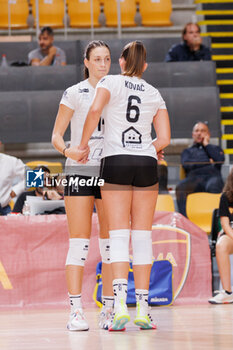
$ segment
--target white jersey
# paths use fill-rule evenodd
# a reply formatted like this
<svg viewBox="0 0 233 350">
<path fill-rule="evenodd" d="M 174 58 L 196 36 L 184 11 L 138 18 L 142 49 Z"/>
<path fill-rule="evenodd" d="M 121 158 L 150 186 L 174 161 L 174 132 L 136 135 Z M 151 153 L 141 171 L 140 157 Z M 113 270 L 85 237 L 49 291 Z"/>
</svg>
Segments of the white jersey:
<svg viewBox="0 0 233 350">
<path fill-rule="evenodd" d="M 78 146 L 80 143 L 84 124 L 91 104 L 94 96 L 95 90 L 88 80 L 83 81 L 70 87 L 64 92 L 60 103 L 74 110 L 74 113 L 71 120 L 71 142 L 70 146 Z M 89 142 L 90 152 L 89 157 L 89 161 L 85 164 L 79 164 L 75 161 L 67 157 L 66 164 L 66 173 L 77 173 L 83 175 L 97 176 L 99 172 L 100 159 L 102 154 L 103 146 L 103 121 L 101 118 L 98 126 L 93 133 Z"/>
<path fill-rule="evenodd" d="M 122 154 L 151 156 L 157 159 L 156 150 L 152 143 L 151 130 L 151 126 L 154 117 L 159 109 L 166 109 L 166 105 L 159 92 L 159 91 L 142 79 L 135 77 L 131 77 L 120 75 L 109 75 L 101 79 L 96 88 L 106 88 L 111 94 L 109 102 L 104 108 L 103 115 L 105 122 L 104 148 L 102 157 Z"/>
</svg>

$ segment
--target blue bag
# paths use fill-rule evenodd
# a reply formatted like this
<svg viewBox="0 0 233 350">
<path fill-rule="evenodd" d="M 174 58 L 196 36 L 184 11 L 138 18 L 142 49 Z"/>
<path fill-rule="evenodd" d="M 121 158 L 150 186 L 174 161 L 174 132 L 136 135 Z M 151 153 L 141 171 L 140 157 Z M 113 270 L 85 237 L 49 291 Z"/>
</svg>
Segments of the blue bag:
<svg viewBox="0 0 233 350">
<path fill-rule="evenodd" d="M 172 279 L 173 275 L 172 268 L 172 264 L 167 260 L 160 260 L 158 261 L 154 261 L 152 266 L 150 278 L 149 295 L 149 299 L 148 301 L 150 306 L 168 305 L 172 304 L 173 300 L 173 296 Z M 96 302 L 98 306 L 101 306 L 102 286 L 102 277 L 101 273 L 102 267 L 102 262 L 98 262 L 96 269 L 96 284 L 93 296 L 94 301 Z M 128 288 L 126 304 L 130 305 L 136 305 L 134 279 L 132 265 L 130 261 L 130 267 L 128 277 Z"/>
</svg>

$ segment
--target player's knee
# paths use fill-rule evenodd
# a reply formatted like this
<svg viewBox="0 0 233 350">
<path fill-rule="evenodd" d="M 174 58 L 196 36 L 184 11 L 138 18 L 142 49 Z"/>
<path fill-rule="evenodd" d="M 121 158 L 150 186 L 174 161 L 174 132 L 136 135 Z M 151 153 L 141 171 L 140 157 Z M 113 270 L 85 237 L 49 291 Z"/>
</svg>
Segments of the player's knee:
<svg viewBox="0 0 233 350">
<path fill-rule="evenodd" d="M 132 230 L 132 234 L 131 238 L 133 250 L 133 265 L 143 265 L 152 264 L 152 240 L 151 231 L 143 230 Z"/>
<path fill-rule="evenodd" d="M 109 231 L 110 237 L 110 259 L 111 263 L 118 262 L 129 262 L 129 246 L 130 230 L 128 229 L 122 229 L 120 230 L 113 230 Z"/>
<path fill-rule="evenodd" d="M 89 246 L 89 239 L 76 238 L 72 238 L 70 239 L 69 240 L 69 248 L 66 261 L 66 265 L 73 265 L 80 266 L 84 266 L 85 262 L 87 258 Z"/>
<path fill-rule="evenodd" d="M 110 240 L 108 239 L 103 239 L 99 238 L 99 244 L 100 254 L 102 259 L 102 263 L 109 264 L 111 263 L 110 258 Z"/>
</svg>

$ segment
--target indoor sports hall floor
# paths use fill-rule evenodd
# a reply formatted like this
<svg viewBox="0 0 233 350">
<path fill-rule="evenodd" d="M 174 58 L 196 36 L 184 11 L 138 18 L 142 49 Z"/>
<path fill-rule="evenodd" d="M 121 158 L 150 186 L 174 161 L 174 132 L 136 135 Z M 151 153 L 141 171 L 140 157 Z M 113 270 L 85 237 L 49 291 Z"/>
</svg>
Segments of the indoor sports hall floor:
<svg viewBox="0 0 233 350">
<path fill-rule="evenodd" d="M 103 350 L 107 349 L 112 350 L 146 350 L 150 349 L 157 350 L 194 350 L 198 349 L 213 350 L 233 350 L 233 305 L 211 305 L 206 304 L 202 305 L 159 307 L 151 309 L 151 313 L 158 326 L 157 330 L 141 331 L 130 321 L 125 332 L 110 332 L 98 329 L 98 314 L 99 310 L 96 308 L 86 309 L 86 316 L 89 322 L 90 330 L 85 332 L 70 332 L 66 330 L 66 323 L 68 314 L 67 310 L 62 309 L 58 310 L 14 311 L 0 311 L 0 350 L 7 350 L 86 350 L 88 349 Z M 131 320 L 134 316 L 135 308 L 130 308 Z"/>
</svg>

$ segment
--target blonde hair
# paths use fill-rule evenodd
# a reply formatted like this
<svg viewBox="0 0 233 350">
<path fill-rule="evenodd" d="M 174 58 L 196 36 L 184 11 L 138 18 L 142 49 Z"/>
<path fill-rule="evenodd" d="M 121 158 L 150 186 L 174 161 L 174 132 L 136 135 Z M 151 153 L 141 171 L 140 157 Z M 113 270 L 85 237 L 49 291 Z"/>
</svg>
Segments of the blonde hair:
<svg viewBox="0 0 233 350">
<path fill-rule="evenodd" d="M 123 75 L 130 76 L 134 76 L 141 77 L 143 73 L 144 65 L 146 61 L 146 50 L 142 42 L 138 41 L 135 41 L 128 43 L 124 48 L 121 55 L 125 60 L 126 61 L 125 65 L 125 69 Z"/>
</svg>

